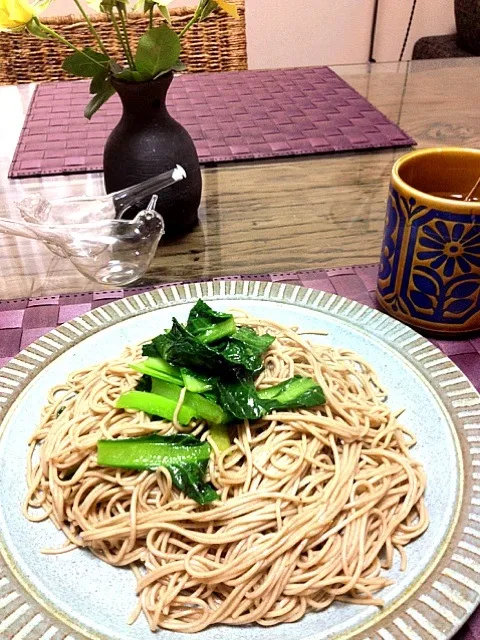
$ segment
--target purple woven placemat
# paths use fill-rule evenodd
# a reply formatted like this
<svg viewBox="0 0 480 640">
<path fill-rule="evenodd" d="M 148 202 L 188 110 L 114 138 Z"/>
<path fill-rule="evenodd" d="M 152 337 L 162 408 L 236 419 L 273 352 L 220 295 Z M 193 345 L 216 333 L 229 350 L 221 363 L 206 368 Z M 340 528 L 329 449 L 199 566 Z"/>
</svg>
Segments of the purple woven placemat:
<svg viewBox="0 0 480 640">
<path fill-rule="evenodd" d="M 195 142 L 200 162 L 205 163 L 393 147 L 413 145 L 415 141 L 379 111 L 328 67 L 266 71 L 248 71 L 181 75 L 176 78 L 169 92 L 168 105 L 171 115 L 185 126 Z M 9 172 L 9 177 L 59 174 L 102 170 L 104 143 L 113 125 L 120 119 L 121 107 L 118 97 L 114 97 L 88 122 L 82 113 L 89 98 L 87 81 L 45 83 L 38 87 L 32 100 Z"/>
<path fill-rule="evenodd" d="M 147 287 L 88 293 L 62 294 L 46 297 L 0 301 L 0 367 L 27 345 L 58 325 L 92 309 L 116 299 L 151 289 Z M 241 276 L 233 276 L 219 279 L 230 280 L 234 279 L 265 280 L 287 282 L 338 294 L 372 307 L 378 308 L 375 297 L 375 293 L 378 265 L 371 264 L 353 267 Z M 456 340 L 431 340 L 434 344 L 450 357 L 480 392 L 480 337 Z"/>
<path fill-rule="evenodd" d="M 60 324 L 88 311 L 117 299 L 154 288 L 150 286 L 120 290 L 72 294 L 62 294 L 53 296 L 0 301 L 0 367 L 30 343 Z M 229 277 L 222 279 L 229 280 L 238 279 L 261 280 L 290 283 L 339 294 L 374 308 L 378 308 L 376 302 L 374 293 L 376 285 L 378 266 L 372 264 L 345 268 L 338 268 Z M 432 340 L 444 353 L 450 357 L 480 391 L 480 336 L 479 338 L 456 340 Z M 480 610 L 477 610 L 455 636 L 455 640 L 480 640 Z"/>
</svg>

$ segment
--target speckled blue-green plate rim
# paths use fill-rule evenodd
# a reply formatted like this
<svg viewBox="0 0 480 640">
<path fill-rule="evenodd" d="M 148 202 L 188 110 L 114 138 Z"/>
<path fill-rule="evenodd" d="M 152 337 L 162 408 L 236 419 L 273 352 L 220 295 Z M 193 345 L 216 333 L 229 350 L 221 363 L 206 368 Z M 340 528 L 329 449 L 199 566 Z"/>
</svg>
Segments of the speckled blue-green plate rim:
<svg viewBox="0 0 480 640">
<path fill-rule="evenodd" d="M 130 611 L 116 612 L 113 594 L 111 609 L 121 621 L 112 625 L 104 609 L 101 579 L 117 581 L 120 601 L 124 582 L 130 584 L 127 572 L 109 567 L 84 550 L 58 556 L 47 565 L 40 553 L 41 536 L 55 536 L 53 524 L 37 525 L 20 520 L 20 492 L 25 488 L 23 457 L 27 436 L 35 427 L 14 418 L 37 416 L 44 397 L 38 391 L 76 361 L 111 358 L 113 346 L 100 348 L 115 336 L 147 339 L 163 327 L 151 328 L 150 318 L 157 318 L 164 326 L 172 315 L 183 316 L 199 297 L 221 308 L 242 307 L 260 316 L 309 329 L 328 328 L 326 342 L 360 351 L 379 371 L 381 379 L 390 378 L 391 400 L 395 405 L 405 399 L 407 420 L 417 424 L 419 460 L 429 463 L 426 504 L 436 525 L 406 548 L 412 563 L 406 577 L 396 572 L 397 587 L 387 588 L 384 609 L 340 604 L 321 612 L 308 614 L 300 621 L 271 628 L 215 626 L 196 635 L 203 640 L 275 638 L 289 640 L 319 640 L 335 638 L 436 638 L 440 640 L 450 638 L 476 608 L 480 598 L 480 482 L 480 397 L 466 377 L 441 351 L 413 330 L 378 311 L 337 295 L 281 283 L 236 280 L 197 283 L 167 287 L 121 299 L 93 310 L 49 332 L 21 352 L 0 371 L 0 575 L 0 637 L 21 640 L 81 639 L 112 640 L 155 638 L 144 622 L 128 628 L 125 621 Z M 159 636 L 183 640 L 190 636 L 160 630 Z M 125 344 L 115 346 L 117 354 Z"/>
</svg>

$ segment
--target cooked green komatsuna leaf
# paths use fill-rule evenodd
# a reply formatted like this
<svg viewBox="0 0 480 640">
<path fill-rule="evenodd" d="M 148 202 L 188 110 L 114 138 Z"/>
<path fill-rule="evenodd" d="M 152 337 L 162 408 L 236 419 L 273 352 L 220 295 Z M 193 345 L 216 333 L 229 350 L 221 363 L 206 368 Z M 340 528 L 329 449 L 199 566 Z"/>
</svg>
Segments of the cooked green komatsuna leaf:
<svg viewBox="0 0 480 640">
<path fill-rule="evenodd" d="M 187 331 L 188 331 L 202 342 L 206 344 L 212 343 L 234 334 L 237 330 L 233 315 L 215 311 L 202 300 L 198 300 L 190 312 L 186 326 Z"/>
<path fill-rule="evenodd" d="M 252 380 L 245 378 L 232 382 L 218 381 L 216 388 L 218 402 L 226 412 L 238 419 L 247 419 L 252 420 L 259 419 L 273 410 L 286 409 L 307 408 L 320 405 L 325 403 L 325 397 L 321 388 L 313 379 L 300 376 L 296 376 L 272 387 L 257 391 Z"/>
<path fill-rule="evenodd" d="M 148 357 L 145 361 L 129 365 L 131 369 L 152 377 L 161 379 L 183 386 L 183 380 L 181 372 L 179 368 L 174 367 L 163 359 L 158 357 Z"/>
<path fill-rule="evenodd" d="M 116 402 L 116 408 L 130 409 L 144 412 L 150 415 L 154 415 L 172 421 L 174 416 L 178 401 L 173 398 L 163 396 L 150 392 L 134 390 L 121 395 Z M 195 418 L 199 417 L 196 410 L 184 402 L 178 414 L 177 420 L 182 425 L 186 426 Z M 152 379 L 152 390 L 155 382 L 163 382 Z M 181 387 L 176 387 L 179 391 Z"/>
<path fill-rule="evenodd" d="M 263 335 L 259 335 L 252 329 L 248 327 L 242 327 L 228 339 L 212 347 L 219 352 L 230 362 L 237 367 L 243 368 L 248 373 L 254 375 L 263 370 L 263 355 L 274 341 L 275 337 L 268 334 Z"/>
<path fill-rule="evenodd" d="M 230 366 L 230 374 L 240 378 L 243 373 L 254 375 L 260 373 L 263 369 L 263 362 L 262 353 L 257 349 L 253 349 L 247 344 L 241 341 L 235 340 L 233 337 L 218 344 L 214 348 L 217 353 L 221 354 L 224 359 Z"/>
<path fill-rule="evenodd" d="M 152 378 L 148 375 L 142 375 L 135 388 L 135 390 L 140 391 L 150 392 L 151 390 L 152 382 Z"/>
<path fill-rule="evenodd" d="M 157 350 L 152 342 L 150 342 L 143 345 L 142 346 L 142 354 L 143 356 L 152 357 L 158 357 L 159 355 L 158 351 Z"/>
<path fill-rule="evenodd" d="M 219 496 L 212 485 L 204 481 L 208 465 L 208 460 L 190 464 L 185 462 L 181 464 L 171 463 L 168 468 L 171 475 L 173 484 L 191 498 L 200 504 L 207 504 L 219 499 Z"/>
<path fill-rule="evenodd" d="M 197 462 L 204 459 L 209 459 L 210 453 L 210 445 L 189 434 L 177 434 L 169 435 L 149 434 L 149 435 L 130 438 L 106 440 L 102 439 L 97 442 L 97 460 L 99 465 L 141 470 L 153 470 L 167 463 L 185 459 L 189 462 Z"/>
<path fill-rule="evenodd" d="M 263 362 L 258 350 L 253 351 L 248 345 L 241 341 L 235 341 L 229 337 L 214 345 L 208 345 L 201 342 L 198 338 L 194 336 L 174 318 L 172 328 L 168 333 L 162 334 L 153 339 L 153 343 L 161 357 L 174 366 L 185 367 L 204 374 L 228 378 L 236 377 L 244 372 L 257 373 L 262 370 Z"/>
<path fill-rule="evenodd" d="M 158 357 L 148 357 L 145 361 L 129 365 L 131 368 L 145 375 L 167 381 L 181 386 L 185 386 L 187 390 L 196 393 L 202 393 L 212 389 L 216 378 L 205 376 L 185 367 L 180 368 L 170 365 L 165 359 Z"/>
<path fill-rule="evenodd" d="M 255 374 L 261 371 L 263 367 L 262 355 L 274 341 L 274 336 L 264 335 L 259 337 L 254 330 L 248 327 L 236 328 L 233 315 L 215 311 L 200 299 L 191 310 L 186 327 L 173 318 L 171 329 L 157 336 L 149 343 L 143 346 L 142 354 L 152 358 L 160 357 L 173 366 L 189 369 L 194 374 L 234 379 L 244 374 Z"/>
<path fill-rule="evenodd" d="M 214 441 L 220 452 L 227 450 L 231 446 L 231 442 L 227 426 L 223 424 L 212 424 L 209 429 L 211 439 Z"/>
<path fill-rule="evenodd" d="M 268 334 L 258 335 L 253 328 L 247 327 L 240 327 L 232 337 L 232 340 L 239 341 L 243 343 L 250 348 L 253 353 L 263 354 L 268 349 L 275 340 L 275 336 Z"/>
<path fill-rule="evenodd" d="M 321 387 L 311 378 L 297 375 L 277 385 L 263 389 L 258 391 L 258 397 L 265 407 L 271 410 L 283 408 L 287 409 L 302 408 L 307 408 L 321 405 L 325 403 L 325 396 Z"/>
<path fill-rule="evenodd" d="M 97 444 L 97 463 L 102 466 L 140 470 L 154 470 L 160 467 L 166 468 L 170 474 L 174 485 L 188 496 L 201 504 L 206 504 L 218 499 L 218 495 L 210 483 L 205 482 L 205 477 L 211 452 L 209 444 L 190 435 L 182 434 L 163 436 L 152 434 L 144 437 L 110 440 L 100 440 Z"/>
<path fill-rule="evenodd" d="M 212 390 L 216 381 L 216 377 L 202 375 L 188 368 L 182 367 L 181 372 L 183 383 L 187 390 L 196 393 L 204 393 Z"/>
<path fill-rule="evenodd" d="M 226 382 L 218 381 L 216 388 L 218 402 L 223 408 L 226 411 L 236 418 L 241 419 L 255 420 L 260 418 L 268 412 L 262 403 L 259 397 L 252 381 L 244 378 L 233 382 Z"/>
<path fill-rule="evenodd" d="M 159 355 L 172 365 L 180 367 L 185 367 L 202 372 L 212 373 L 215 375 L 221 375 L 228 372 L 230 365 L 217 351 L 200 341 L 185 328 L 173 317 L 171 330 L 167 333 L 159 335 L 153 339 L 153 343 Z"/>
<path fill-rule="evenodd" d="M 213 424 L 222 424 L 228 422 L 228 416 L 221 406 L 199 394 L 186 391 L 184 397 L 182 408 L 185 406 L 194 413 L 194 417 L 202 419 Z M 176 403 L 179 401 L 182 388 L 174 384 L 158 379 L 152 379 L 152 393 L 157 395 L 165 399 L 171 400 Z"/>
</svg>

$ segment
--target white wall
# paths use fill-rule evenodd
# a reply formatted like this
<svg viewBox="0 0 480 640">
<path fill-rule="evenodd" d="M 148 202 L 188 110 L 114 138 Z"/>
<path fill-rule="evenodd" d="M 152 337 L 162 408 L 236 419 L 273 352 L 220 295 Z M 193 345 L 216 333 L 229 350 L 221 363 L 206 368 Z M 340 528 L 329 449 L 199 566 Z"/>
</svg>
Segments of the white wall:
<svg viewBox="0 0 480 640">
<path fill-rule="evenodd" d="M 374 4 L 374 0 L 246 0 L 247 41 L 249 68 L 286 67 L 364 62 L 368 59 L 370 33 Z M 396 61 L 399 56 L 408 21 L 412 0 L 379 0 L 379 8 L 376 43 L 374 55 L 377 61 Z M 404 58 L 409 59 L 415 41 L 422 36 L 455 32 L 453 8 L 454 0 L 419 0 L 408 44 Z M 44 15 L 64 15 L 77 12 L 73 0 L 54 0 Z M 196 0 L 176 0 L 171 6 L 196 6 Z"/>
<path fill-rule="evenodd" d="M 392 61 L 397 60 L 401 50 L 411 9 L 412 0 L 380 0 L 377 27 L 377 33 L 374 57 L 379 61 Z M 405 52 L 404 59 L 410 59 L 413 47 L 416 41 L 423 36 L 455 33 L 454 6 L 454 0 L 418 0 L 408 42 Z"/>
<path fill-rule="evenodd" d="M 253 68 L 365 62 L 368 58 L 371 27 L 375 0 L 305 0 L 294 2 L 286 0 L 246 0 L 247 40 L 249 67 Z M 399 57 L 409 18 L 412 0 L 379 0 L 379 7 L 374 56 L 377 61 L 396 61 Z M 453 0 L 419 0 L 417 6 L 404 59 L 410 58 L 414 43 L 421 36 L 455 32 Z"/>
<path fill-rule="evenodd" d="M 365 61 L 368 56 L 369 29 L 373 8 L 373 0 L 305 0 L 294 2 L 286 0 L 246 0 L 247 40 L 249 68 L 305 66 L 328 63 L 344 63 Z"/>
</svg>

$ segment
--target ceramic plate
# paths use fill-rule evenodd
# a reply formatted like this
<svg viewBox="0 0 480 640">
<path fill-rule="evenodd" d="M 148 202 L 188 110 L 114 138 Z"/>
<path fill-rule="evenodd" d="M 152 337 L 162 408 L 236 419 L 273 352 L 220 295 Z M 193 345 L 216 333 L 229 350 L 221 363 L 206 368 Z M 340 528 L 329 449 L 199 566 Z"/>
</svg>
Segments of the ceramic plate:
<svg viewBox="0 0 480 640">
<path fill-rule="evenodd" d="M 480 596 L 480 503 L 477 482 L 480 463 L 480 398 L 463 374 L 433 345 L 413 331 L 381 313 L 341 297 L 295 286 L 264 282 L 222 281 L 165 288 L 120 300 L 94 310 L 57 328 L 31 345 L 0 371 L 0 417 L 2 433 L 0 444 L 0 552 L 0 637 L 21 640 L 77 639 L 150 640 L 154 638 L 143 618 L 130 628 L 125 621 L 135 604 L 134 579 L 130 571 L 107 566 L 84 549 L 57 556 L 41 555 L 41 548 L 63 543 L 63 538 L 50 523 L 35 524 L 24 521 L 20 506 L 26 490 L 25 471 L 27 440 L 36 425 L 49 388 L 65 379 L 70 371 L 118 355 L 126 344 L 148 339 L 170 325 L 172 316 L 184 321 L 193 302 L 201 296 L 219 310 L 240 307 L 259 316 L 307 329 L 325 329 L 329 334 L 314 339 L 353 349 L 369 360 L 389 390 L 389 406 L 406 409 L 402 419 L 419 437 L 413 455 L 423 463 L 429 480 L 425 499 L 432 523 L 425 534 L 407 547 L 408 567 L 402 574 L 397 564 L 389 573 L 396 583 L 383 590 L 384 608 L 336 603 L 321 613 L 310 613 L 296 623 L 269 628 L 216 626 L 197 634 L 201 640 L 217 640 L 228 636 L 229 640 L 318 640 L 349 637 L 417 640 L 425 637 L 449 638 L 475 608 Z M 175 640 L 191 640 L 191 636 L 161 631 L 158 636 Z"/>
</svg>

